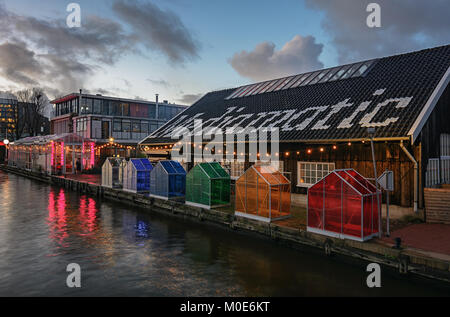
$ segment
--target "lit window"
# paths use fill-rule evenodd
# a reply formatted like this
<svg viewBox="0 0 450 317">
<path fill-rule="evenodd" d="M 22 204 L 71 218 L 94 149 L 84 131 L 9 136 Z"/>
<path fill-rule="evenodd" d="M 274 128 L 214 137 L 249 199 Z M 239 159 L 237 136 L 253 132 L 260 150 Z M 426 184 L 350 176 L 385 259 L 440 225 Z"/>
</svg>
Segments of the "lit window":
<svg viewBox="0 0 450 317">
<path fill-rule="evenodd" d="M 327 175 L 336 168 L 334 163 L 310 162 L 297 162 L 297 186 L 302 187 L 309 187 L 313 185 Z"/>
</svg>

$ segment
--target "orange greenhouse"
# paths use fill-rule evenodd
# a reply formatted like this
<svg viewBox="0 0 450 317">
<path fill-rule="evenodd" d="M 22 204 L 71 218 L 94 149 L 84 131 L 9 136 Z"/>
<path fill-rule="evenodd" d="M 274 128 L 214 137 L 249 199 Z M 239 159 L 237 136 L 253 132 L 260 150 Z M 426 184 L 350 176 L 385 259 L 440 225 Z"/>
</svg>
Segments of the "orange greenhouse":
<svg viewBox="0 0 450 317">
<path fill-rule="evenodd" d="M 291 193 L 290 195 L 291 186 L 290 181 L 277 170 L 269 165 L 252 165 L 236 182 L 236 190 L 235 213 L 236 215 L 268 222 L 289 217 L 290 215 Z"/>
</svg>

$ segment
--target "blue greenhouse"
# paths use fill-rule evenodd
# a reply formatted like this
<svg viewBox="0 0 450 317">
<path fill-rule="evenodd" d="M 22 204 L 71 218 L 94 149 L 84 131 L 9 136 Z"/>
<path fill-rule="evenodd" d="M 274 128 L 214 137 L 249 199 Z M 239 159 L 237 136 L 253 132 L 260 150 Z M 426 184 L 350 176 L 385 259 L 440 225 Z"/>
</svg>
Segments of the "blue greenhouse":
<svg viewBox="0 0 450 317">
<path fill-rule="evenodd" d="M 153 167 L 148 159 L 138 158 L 131 158 L 127 163 L 123 171 L 123 189 L 127 191 L 134 192 L 150 192 L 150 173 Z"/>
<path fill-rule="evenodd" d="M 183 199 L 185 195 L 186 172 L 179 162 L 175 161 L 167 160 L 159 161 L 150 174 L 150 190 L 151 196 L 163 199 Z"/>
</svg>

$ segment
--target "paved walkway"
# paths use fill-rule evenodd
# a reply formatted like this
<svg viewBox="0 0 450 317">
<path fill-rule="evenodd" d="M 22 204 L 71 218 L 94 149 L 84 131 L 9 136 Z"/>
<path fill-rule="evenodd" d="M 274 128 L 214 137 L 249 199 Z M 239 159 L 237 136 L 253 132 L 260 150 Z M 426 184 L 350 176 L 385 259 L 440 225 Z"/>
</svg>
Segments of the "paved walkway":
<svg viewBox="0 0 450 317">
<path fill-rule="evenodd" d="M 423 223 L 421 224 L 413 224 L 395 231 L 391 232 L 391 236 L 382 238 L 382 240 L 391 243 L 395 243 L 394 240 L 396 237 L 400 237 L 402 241 L 402 245 L 417 249 L 450 255 L 450 225 L 442 224 L 429 224 Z"/>
</svg>

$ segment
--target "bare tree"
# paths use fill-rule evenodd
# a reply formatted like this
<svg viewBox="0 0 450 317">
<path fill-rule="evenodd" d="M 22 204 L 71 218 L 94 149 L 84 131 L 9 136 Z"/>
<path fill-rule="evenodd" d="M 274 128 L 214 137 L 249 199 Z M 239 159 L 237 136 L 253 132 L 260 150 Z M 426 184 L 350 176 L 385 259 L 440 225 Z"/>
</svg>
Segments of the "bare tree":
<svg viewBox="0 0 450 317">
<path fill-rule="evenodd" d="M 23 122 L 20 133 L 21 135 L 26 128 L 31 136 L 35 136 L 39 134 L 46 108 L 49 103 L 49 99 L 41 88 L 35 87 L 34 88 L 26 89 L 16 92 L 16 95 L 19 102 L 18 116 L 18 120 L 22 119 Z M 20 126 L 22 123 L 18 122 L 17 126 Z M 20 118 L 22 114 L 23 118 Z"/>
</svg>

